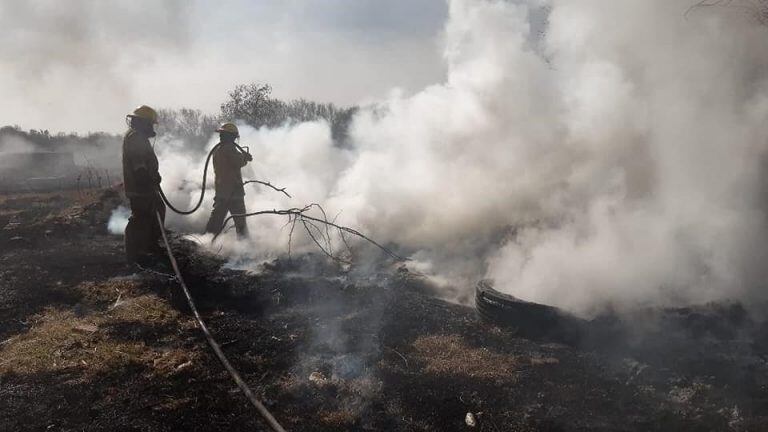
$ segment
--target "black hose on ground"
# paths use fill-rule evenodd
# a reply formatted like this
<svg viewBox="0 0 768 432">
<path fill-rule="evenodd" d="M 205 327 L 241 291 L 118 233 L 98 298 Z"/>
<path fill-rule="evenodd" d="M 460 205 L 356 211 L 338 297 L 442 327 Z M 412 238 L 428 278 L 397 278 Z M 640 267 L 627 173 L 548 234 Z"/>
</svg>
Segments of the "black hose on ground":
<svg viewBox="0 0 768 432">
<path fill-rule="evenodd" d="M 181 286 L 191 310 L 209 345 L 218 359 L 227 371 L 248 400 L 274 432 L 285 432 L 285 430 L 270 412 L 258 399 L 248 385 L 243 379 L 236 369 L 230 363 L 219 345 L 209 330 L 198 311 L 194 301 L 180 271 L 179 267 L 174 255 L 163 226 L 163 219 L 159 213 L 156 213 L 157 222 L 161 228 L 162 239 L 169 259 L 178 281 Z"/>
<path fill-rule="evenodd" d="M 237 371 L 230 363 L 217 342 L 213 337 L 198 311 L 188 288 L 181 273 L 166 234 L 163 219 L 160 213 L 156 213 L 157 221 L 161 229 L 162 239 L 169 259 L 178 281 L 181 286 L 191 310 L 209 345 L 218 359 L 227 371 L 248 400 L 274 432 L 285 432 L 285 430 L 268 410 L 256 397 L 250 388 Z M 165 195 L 162 188 L 158 187 L 159 194 L 166 205 L 173 211 L 179 214 L 186 215 L 192 214 L 201 207 L 205 194 L 208 168 L 212 157 L 215 151 L 223 143 L 218 143 L 211 149 L 206 158 L 203 174 L 202 188 L 199 200 L 191 210 L 183 211 L 174 207 Z M 241 151 L 246 152 L 243 148 L 235 144 Z"/>
</svg>

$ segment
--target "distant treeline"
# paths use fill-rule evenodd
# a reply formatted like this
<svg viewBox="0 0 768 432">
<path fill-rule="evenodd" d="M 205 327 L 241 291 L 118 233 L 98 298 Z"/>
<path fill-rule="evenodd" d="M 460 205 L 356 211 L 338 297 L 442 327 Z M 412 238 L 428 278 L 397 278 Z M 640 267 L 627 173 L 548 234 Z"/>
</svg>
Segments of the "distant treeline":
<svg viewBox="0 0 768 432">
<path fill-rule="evenodd" d="M 34 147 L 30 150 L 41 151 L 56 151 L 76 144 L 81 145 L 87 148 L 98 148 L 116 141 L 117 136 L 112 134 L 98 132 L 85 135 L 79 135 L 75 133 L 60 133 L 52 134 L 47 130 L 38 130 L 32 129 L 28 131 L 24 131 L 18 126 L 5 126 L 0 129 L 0 150 L 13 151 L 27 150 L 25 147 L 31 144 Z"/>
<path fill-rule="evenodd" d="M 287 101 L 283 101 L 272 97 L 272 87 L 267 84 L 252 83 L 237 86 L 229 93 L 226 101 L 222 103 L 220 113 L 214 115 L 204 114 L 201 110 L 188 108 L 158 110 L 160 124 L 157 129 L 158 134 L 164 137 L 181 140 L 189 145 L 190 149 L 202 150 L 220 123 L 226 121 L 238 121 L 243 122 L 255 128 L 265 127 L 276 127 L 309 121 L 326 120 L 330 126 L 333 139 L 340 146 L 346 146 L 349 124 L 358 107 L 339 107 L 331 103 L 319 103 L 302 99 Z M 47 130 L 33 130 L 25 131 L 17 126 L 0 127 L 0 151 L 22 151 L 22 143 L 32 144 L 35 148 L 24 150 L 47 151 L 69 151 L 87 153 L 91 150 L 100 152 L 111 148 L 116 152 L 122 140 L 122 135 L 98 132 L 81 135 L 74 133 L 58 133 L 52 134 Z"/>
<path fill-rule="evenodd" d="M 182 139 L 195 149 L 202 149 L 208 141 L 218 125 L 226 121 L 241 121 L 257 129 L 265 126 L 271 128 L 303 122 L 319 120 L 325 120 L 329 124 L 334 141 L 340 146 L 346 146 L 349 126 L 357 107 L 338 107 L 331 103 L 321 103 L 300 99 L 287 102 L 271 97 L 272 87 L 267 84 L 252 83 L 245 85 L 238 85 L 229 93 L 228 98 L 222 105 L 219 115 L 208 115 L 199 110 L 186 108 L 178 109 L 159 109 L 160 123 L 157 131 L 167 137 Z"/>
<path fill-rule="evenodd" d="M 348 128 L 351 120 L 358 107 L 338 107 L 331 103 L 318 103 L 301 99 L 285 102 L 271 97 L 272 88 L 267 84 L 253 84 L 239 85 L 229 93 L 229 99 L 221 105 L 221 119 L 239 119 L 254 127 L 258 128 L 263 126 L 276 127 L 286 124 L 297 123 L 322 119 L 327 121 L 331 128 L 333 139 L 340 145 L 346 145 Z"/>
</svg>

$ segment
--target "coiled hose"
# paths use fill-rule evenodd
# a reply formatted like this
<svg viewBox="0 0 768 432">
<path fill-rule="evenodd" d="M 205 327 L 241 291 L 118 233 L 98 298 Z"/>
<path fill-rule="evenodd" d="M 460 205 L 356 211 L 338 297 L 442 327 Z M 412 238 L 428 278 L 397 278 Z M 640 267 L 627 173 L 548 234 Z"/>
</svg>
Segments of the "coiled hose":
<svg viewBox="0 0 768 432">
<path fill-rule="evenodd" d="M 189 215 L 198 210 L 201 206 L 205 195 L 207 179 L 207 174 L 210 162 L 214 153 L 222 144 L 221 142 L 215 145 L 209 152 L 206 158 L 206 161 L 204 166 L 201 193 L 198 202 L 192 209 L 186 211 L 177 209 L 169 200 L 160 186 L 158 184 L 158 190 L 161 198 L 168 208 L 174 212 L 183 215 Z"/>
</svg>

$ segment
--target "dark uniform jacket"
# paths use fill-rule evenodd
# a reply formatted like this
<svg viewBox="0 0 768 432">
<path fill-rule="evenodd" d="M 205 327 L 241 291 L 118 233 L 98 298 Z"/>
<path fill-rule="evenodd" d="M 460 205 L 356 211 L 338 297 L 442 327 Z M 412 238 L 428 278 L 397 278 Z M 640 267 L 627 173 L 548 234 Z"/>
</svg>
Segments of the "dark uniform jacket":
<svg viewBox="0 0 768 432">
<path fill-rule="evenodd" d="M 226 200 L 232 198 L 239 198 L 245 195 L 242 178 L 241 169 L 247 162 L 245 154 L 238 150 L 234 144 L 230 143 L 225 143 L 215 150 L 213 157 L 213 163 L 215 175 L 215 186 L 216 198 Z"/>
<path fill-rule="evenodd" d="M 132 198 L 153 196 L 160 181 L 160 177 L 158 164 L 158 160 L 147 136 L 131 128 L 125 136 L 123 144 L 123 172 L 125 193 L 128 198 Z"/>
</svg>

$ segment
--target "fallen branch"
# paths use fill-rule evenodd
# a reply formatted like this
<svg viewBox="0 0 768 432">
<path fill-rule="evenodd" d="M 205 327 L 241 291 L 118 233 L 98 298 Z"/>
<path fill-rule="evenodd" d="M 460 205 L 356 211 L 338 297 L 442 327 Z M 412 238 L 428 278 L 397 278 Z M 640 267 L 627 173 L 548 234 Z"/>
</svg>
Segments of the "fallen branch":
<svg viewBox="0 0 768 432">
<path fill-rule="evenodd" d="M 344 226 L 328 220 L 325 212 L 320 205 L 314 203 L 302 208 L 296 208 L 277 210 L 265 210 L 243 214 L 231 215 L 225 219 L 221 231 L 214 236 L 212 242 L 216 240 L 229 222 L 235 218 L 268 215 L 289 216 L 289 221 L 292 225 L 289 237 L 289 252 L 290 250 L 290 243 L 296 222 L 301 222 L 310 237 L 313 241 L 326 255 L 339 262 L 348 263 L 348 261 L 334 255 L 332 251 L 328 250 L 328 246 L 324 247 L 318 239 L 318 235 L 322 236 L 324 241 L 328 245 L 330 245 L 330 231 L 326 231 L 327 234 L 323 235 L 322 231 L 315 223 L 324 224 L 327 229 L 334 228 L 338 231 L 344 243 L 347 243 L 344 237 L 344 233 L 352 234 L 372 244 L 397 261 L 407 261 L 406 258 L 401 257 L 386 247 L 367 236 L 354 229 Z M 313 208 L 319 208 L 324 217 L 322 218 L 315 217 L 305 214 Z M 312 233 L 311 227 L 316 230 L 318 234 Z"/>
</svg>

